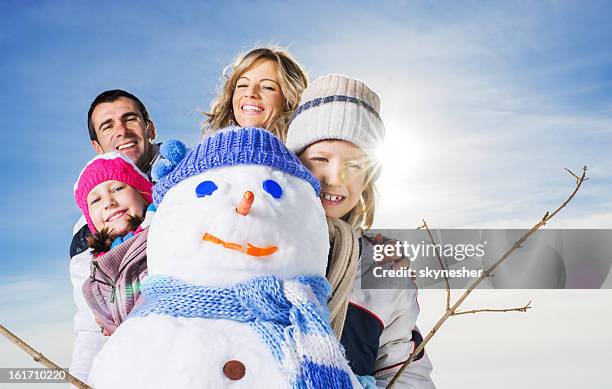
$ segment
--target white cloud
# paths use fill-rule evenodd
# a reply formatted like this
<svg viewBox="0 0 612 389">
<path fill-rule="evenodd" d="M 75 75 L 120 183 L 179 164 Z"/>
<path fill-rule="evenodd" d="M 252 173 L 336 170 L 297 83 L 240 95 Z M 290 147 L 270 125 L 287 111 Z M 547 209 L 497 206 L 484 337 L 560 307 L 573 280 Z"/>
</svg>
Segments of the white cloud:
<svg viewBox="0 0 612 389">
<path fill-rule="evenodd" d="M 329 72 L 343 72 L 367 81 L 382 97 L 382 112 L 396 159 L 387 161 L 381 180 L 382 197 L 376 221 L 378 226 L 411 228 L 426 218 L 432 227 L 527 227 L 562 200 L 574 185 L 562 168 L 576 169 L 587 163 L 591 180 L 550 227 L 611 228 L 612 160 L 609 156 L 612 122 L 612 105 L 604 99 L 597 105 L 592 98 L 575 105 L 576 98 L 609 88 L 609 84 L 583 80 L 579 76 L 610 63 L 610 51 L 565 56 L 560 54 L 557 61 L 541 61 L 544 56 L 564 50 L 563 42 L 572 40 L 584 23 L 564 30 L 583 7 L 561 2 L 468 3 L 460 5 L 409 2 L 398 12 L 386 12 L 387 7 L 367 11 L 330 5 L 310 5 L 300 16 L 309 23 L 294 23 L 292 18 L 279 18 L 273 23 L 278 30 L 291 30 L 298 39 L 292 48 L 314 77 Z M 35 112 L 54 125 L 53 131 L 15 131 L 27 134 L 23 146 L 43 145 L 34 151 L 42 165 L 25 165 L 19 176 L 32 176 L 34 168 L 52 166 L 54 171 L 41 169 L 38 185 L 3 197 L 6 205 L 21 211 L 3 230 L 30 231 L 32 210 L 42 224 L 66 223 L 66 240 L 74 219 L 66 216 L 66 206 L 73 207 L 69 188 L 90 152 L 82 129 L 83 115 L 91 98 L 102 88 L 118 86 L 150 98 L 147 102 L 164 137 L 190 131 L 197 140 L 197 119 L 184 114 L 195 106 L 207 107 L 217 80 L 208 76 L 232 57 L 226 51 L 248 48 L 247 40 L 269 41 L 251 27 L 242 29 L 232 21 L 241 5 L 236 3 L 233 8 L 211 18 L 186 6 L 178 30 L 175 23 L 149 23 L 147 17 L 133 21 L 130 13 L 108 13 L 117 25 L 132 25 L 126 50 L 115 56 L 113 27 L 99 36 L 89 35 L 100 50 L 76 51 L 70 39 L 68 45 L 34 46 L 27 63 L 19 61 L 17 74 L 28 82 L 23 87 Z M 428 348 L 435 366 L 434 378 L 440 387 L 556 387 L 608 388 L 605 362 L 612 359 L 609 348 L 609 291 L 496 291 L 470 299 L 472 306 L 507 306 L 533 299 L 534 309 L 526 314 L 507 314 L 452 318 Z M 1 322 L 64 367 L 68 364 L 71 347 L 72 298 L 68 281 L 37 275 L 0 280 Z M 31 9 L 35 19 L 52 15 L 48 29 L 86 27 L 91 17 L 64 17 L 65 9 L 48 2 L 45 8 Z M 421 329 L 428 330 L 438 314 L 443 298 L 441 291 L 421 291 Z M 1 341 L 0 366 L 22 367 L 37 365 L 7 341 Z M 24 147 L 14 147 L 7 155 L 23 158 Z M 55 189 L 46 187 L 59 171 L 65 179 L 54 178 Z M 281 16 L 296 12 L 293 6 L 287 6 Z M 67 271 L 67 260 L 53 262 Z M 144 10 L 150 18 L 155 16 L 153 7 Z M 75 62 L 76 53 L 86 60 Z M 192 29 L 194 19 L 203 21 Z"/>
<path fill-rule="evenodd" d="M 70 283 L 64 278 L 53 278 L 43 275 L 31 273 L 26 276 L 0 278 L 0 310 L 2 314 L 2 325 L 53 361 L 63 367 L 67 367 L 70 361 L 73 337 L 72 330 L 72 316 L 74 311 Z M 24 352 L 5 339 L 1 339 L 0 344 L 0 367 L 42 367 Z"/>
<path fill-rule="evenodd" d="M 40 352 L 53 362 L 57 364 L 61 367 L 69 367 L 71 357 L 73 337 L 72 328 L 72 321 L 52 322 L 46 322 L 44 316 L 39 316 L 36 323 L 26 328 L 7 325 L 8 329 L 36 350 Z M 34 367 L 41 368 L 45 366 L 33 360 L 31 356 L 3 337 L 0 341 L 0 367 L 7 368 L 23 368 Z"/>
<path fill-rule="evenodd" d="M 563 169 L 567 167 L 577 172 L 586 163 L 592 178 L 569 207 L 580 209 L 580 215 L 572 218 L 576 224 L 567 226 L 599 228 L 609 227 L 611 221 L 600 216 L 598 204 L 609 198 L 612 161 L 605 151 L 612 141 L 612 120 L 607 110 L 599 111 L 583 106 L 570 106 L 562 99 L 597 89 L 600 85 L 570 78 L 570 72 L 583 72 L 595 64 L 609 62 L 609 56 L 545 62 L 531 67 L 524 58 L 559 49 L 556 35 L 542 31 L 550 12 L 570 12 L 563 5 L 531 6 L 546 11 L 538 14 L 510 7 L 466 7 L 475 13 L 447 23 L 424 27 L 416 22 L 416 16 L 406 17 L 403 23 L 392 18 L 356 12 L 350 20 L 365 21 L 374 34 L 357 38 L 346 34 L 333 35 L 303 50 L 305 62 L 312 65 L 315 75 L 340 71 L 365 80 L 382 98 L 382 115 L 388 127 L 388 152 L 380 182 L 381 200 L 375 224 L 381 227 L 412 227 L 424 217 L 439 226 L 451 227 L 491 225 L 515 227 L 527 220 L 526 227 L 560 202 L 573 188 L 573 180 Z"/>
</svg>

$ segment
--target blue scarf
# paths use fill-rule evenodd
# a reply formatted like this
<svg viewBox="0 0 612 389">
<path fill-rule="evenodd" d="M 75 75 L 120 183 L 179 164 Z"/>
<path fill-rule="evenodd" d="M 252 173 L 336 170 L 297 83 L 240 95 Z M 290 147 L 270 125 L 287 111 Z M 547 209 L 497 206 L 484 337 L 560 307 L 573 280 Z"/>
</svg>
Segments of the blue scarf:
<svg viewBox="0 0 612 389">
<path fill-rule="evenodd" d="M 342 348 L 331 328 L 326 302 L 330 293 L 330 286 L 326 279 L 318 276 L 300 277 L 285 281 L 273 276 L 263 276 L 226 288 L 213 288 L 189 284 L 174 278 L 149 276 L 141 284 L 141 293 L 144 297 L 144 303 L 130 313 L 130 317 L 142 317 L 152 313 L 191 318 L 225 319 L 248 323 L 257 333 L 272 353 L 282 370 L 291 372 L 291 384 L 295 389 L 318 388 L 352 388 L 349 371 Z"/>
</svg>

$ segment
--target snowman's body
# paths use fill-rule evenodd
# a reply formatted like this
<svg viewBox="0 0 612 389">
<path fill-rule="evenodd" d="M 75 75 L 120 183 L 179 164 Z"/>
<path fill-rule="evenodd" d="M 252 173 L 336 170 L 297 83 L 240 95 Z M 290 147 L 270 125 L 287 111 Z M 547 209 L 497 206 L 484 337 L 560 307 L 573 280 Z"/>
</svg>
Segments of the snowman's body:
<svg viewBox="0 0 612 389">
<path fill-rule="evenodd" d="M 260 276 L 275 276 L 284 281 L 300 276 L 324 276 L 328 251 L 327 227 L 324 212 L 311 182 L 271 167 L 259 165 L 241 165 L 214 168 L 181 180 L 165 194 L 150 228 L 148 239 L 148 268 L 150 277 L 162 276 L 176 278 L 193 285 L 216 288 L 228 288 Z M 291 357 L 280 363 L 262 337 L 250 323 L 231 320 L 184 317 L 154 313 L 141 317 L 133 317 L 124 322 L 111 337 L 94 362 L 89 380 L 96 389 L 137 388 L 216 388 L 230 387 L 243 388 L 288 388 L 292 386 L 290 369 L 284 368 L 291 363 Z M 245 367 L 240 379 L 232 379 L 223 371 L 228 361 L 237 361 Z M 235 211 L 248 190 L 254 195 L 254 200 L 246 215 Z M 342 368 L 348 371 L 354 387 L 360 387 L 340 352 Z"/>
<path fill-rule="evenodd" d="M 121 325 L 109 340 L 97 358 L 92 382 L 95 388 L 222 388 L 232 383 L 232 387 L 253 389 L 262 388 L 290 388 L 290 376 L 279 374 L 277 362 L 252 328 L 246 324 L 224 319 L 215 320 L 175 317 L 165 315 L 153 314 L 149 316 L 130 319 Z M 244 378 L 232 381 L 223 374 L 223 367 L 230 361 L 239 361 L 246 367 Z"/>
</svg>

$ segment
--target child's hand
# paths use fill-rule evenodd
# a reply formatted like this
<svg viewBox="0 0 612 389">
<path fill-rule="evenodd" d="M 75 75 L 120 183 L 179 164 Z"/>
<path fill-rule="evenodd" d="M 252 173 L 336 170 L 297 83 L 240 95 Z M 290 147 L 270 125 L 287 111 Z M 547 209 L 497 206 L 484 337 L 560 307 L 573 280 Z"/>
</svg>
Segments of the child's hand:
<svg viewBox="0 0 612 389">
<path fill-rule="evenodd" d="M 101 332 L 104 336 L 109 336 L 113 333 L 111 332 L 105 328 L 101 320 L 97 317 L 95 317 L 95 319 L 96 323 L 100 326 Z"/>
<path fill-rule="evenodd" d="M 394 252 L 393 254 L 388 256 L 383 253 L 384 258 L 376 263 L 381 264 L 392 263 L 392 267 L 396 270 L 404 268 L 406 269 L 409 268 L 410 263 L 409 259 L 405 257 Z M 391 245 L 395 247 L 397 240 L 390 238 L 385 237 L 380 234 L 376 234 L 373 238 L 365 235 L 362 237 L 373 245 Z"/>
</svg>

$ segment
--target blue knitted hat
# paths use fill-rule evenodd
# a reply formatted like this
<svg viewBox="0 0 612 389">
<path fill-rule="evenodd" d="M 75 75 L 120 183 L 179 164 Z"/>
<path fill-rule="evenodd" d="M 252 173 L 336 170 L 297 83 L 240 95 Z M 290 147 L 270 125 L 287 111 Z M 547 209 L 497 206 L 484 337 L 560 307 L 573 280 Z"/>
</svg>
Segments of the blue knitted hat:
<svg viewBox="0 0 612 389">
<path fill-rule="evenodd" d="M 216 133 L 205 139 L 193 149 L 189 150 L 183 159 L 178 163 L 174 169 L 157 181 L 153 191 L 153 200 L 156 207 L 161 202 L 167 191 L 180 182 L 185 179 L 210 169 L 226 166 L 241 165 L 266 165 L 293 175 L 310 183 L 318 197 L 320 190 L 320 183 L 309 170 L 304 167 L 295 154 L 289 151 L 279 139 L 266 130 L 258 128 L 249 128 L 229 127 Z"/>
</svg>

